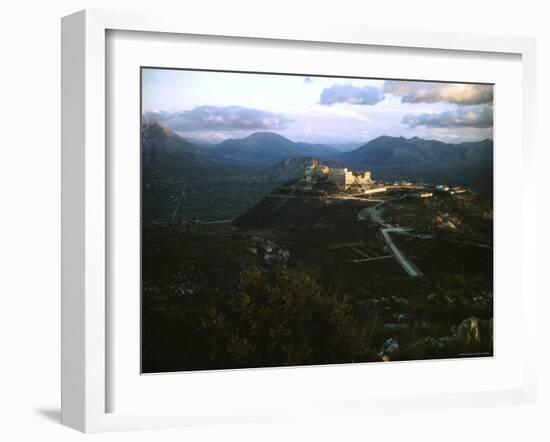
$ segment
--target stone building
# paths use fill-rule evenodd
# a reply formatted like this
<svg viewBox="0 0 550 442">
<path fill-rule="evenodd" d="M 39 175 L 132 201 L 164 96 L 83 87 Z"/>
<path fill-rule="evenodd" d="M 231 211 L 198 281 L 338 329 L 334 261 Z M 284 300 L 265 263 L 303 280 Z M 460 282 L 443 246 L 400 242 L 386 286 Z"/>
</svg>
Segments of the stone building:
<svg viewBox="0 0 550 442">
<path fill-rule="evenodd" d="M 367 185 L 372 183 L 371 172 L 367 171 L 360 173 L 356 174 L 346 168 L 330 168 L 328 172 L 328 181 L 334 183 L 340 188 L 346 189 L 352 185 Z"/>
</svg>

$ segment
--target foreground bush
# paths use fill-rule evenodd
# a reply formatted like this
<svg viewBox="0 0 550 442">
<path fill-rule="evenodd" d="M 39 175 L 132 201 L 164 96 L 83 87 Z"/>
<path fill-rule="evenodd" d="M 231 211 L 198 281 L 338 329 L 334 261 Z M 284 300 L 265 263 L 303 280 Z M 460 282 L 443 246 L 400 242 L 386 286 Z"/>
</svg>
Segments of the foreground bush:
<svg viewBox="0 0 550 442">
<path fill-rule="evenodd" d="M 372 360 L 373 356 L 369 349 L 366 326 L 359 323 L 352 313 L 350 304 L 345 297 L 324 293 L 311 277 L 304 272 L 283 268 L 269 274 L 257 269 L 242 272 L 238 290 L 224 309 L 212 307 L 202 321 L 202 331 L 209 350 L 209 357 L 213 364 L 225 367 L 237 367 L 299 365 L 348 362 Z"/>
</svg>

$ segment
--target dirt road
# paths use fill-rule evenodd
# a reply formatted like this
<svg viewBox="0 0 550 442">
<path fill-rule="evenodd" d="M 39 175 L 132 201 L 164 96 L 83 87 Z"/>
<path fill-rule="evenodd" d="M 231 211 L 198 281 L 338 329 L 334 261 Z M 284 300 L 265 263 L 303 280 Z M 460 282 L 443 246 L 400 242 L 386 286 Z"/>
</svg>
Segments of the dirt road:
<svg viewBox="0 0 550 442">
<path fill-rule="evenodd" d="M 365 220 L 369 217 L 378 225 L 386 243 L 389 248 L 398 262 L 409 276 L 414 277 L 424 276 L 418 268 L 412 261 L 408 259 L 404 253 L 396 246 L 391 237 L 391 233 L 407 233 L 410 229 L 392 226 L 384 221 L 380 212 L 380 208 L 385 204 L 387 200 L 381 200 L 378 204 L 364 209 L 359 212 L 358 217 L 359 220 Z"/>
</svg>

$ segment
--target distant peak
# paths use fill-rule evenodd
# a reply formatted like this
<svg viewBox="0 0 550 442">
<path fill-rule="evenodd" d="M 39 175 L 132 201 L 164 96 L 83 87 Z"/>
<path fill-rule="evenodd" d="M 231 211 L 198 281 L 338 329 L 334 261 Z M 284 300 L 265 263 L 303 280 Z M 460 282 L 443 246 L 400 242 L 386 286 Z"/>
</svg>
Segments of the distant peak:
<svg viewBox="0 0 550 442">
<path fill-rule="evenodd" d="M 392 136 L 386 135 L 381 135 L 366 142 L 366 144 L 375 144 L 393 142 L 406 140 L 405 138 L 401 137 Z"/>
<path fill-rule="evenodd" d="M 146 123 L 142 125 L 142 130 L 143 136 L 148 137 L 160 137 L 187 143 L 191 145 L 192 143 L 169 128 L 157 122 L 151 123 Z"/>
<path fill-rule="evenodd" d="M 410 137 L 398 136 L 381 135 L 371 140 L 366 144 L 370 143 L 374 144 L 380 142 L 389 142 L 391 141 L 405 143 L 412 142 L 416 143 L 420 141 L 425 142 L 442 142 L 438 140 L 421 138 L 417 136 Z"/>
<path fill-rule="evenodd" d="M 164 126 L 157 122 L 152 122 L 154 123 L 144 123 L 143 125 L 143 129 L 144 131 L 153 132 L 157 132 L 157 131 L 165 133 L 167 135 L 176 135 L 172 130 L 165 126 Z"/>
<path fill-rule="evenodd" d="M 255 132 L 248 136 L 247 138 L 268 138 L 287 139 L 284 137 L 274 132 L 266 131 L 258 131 L 260 132 Z"/>
</svg>

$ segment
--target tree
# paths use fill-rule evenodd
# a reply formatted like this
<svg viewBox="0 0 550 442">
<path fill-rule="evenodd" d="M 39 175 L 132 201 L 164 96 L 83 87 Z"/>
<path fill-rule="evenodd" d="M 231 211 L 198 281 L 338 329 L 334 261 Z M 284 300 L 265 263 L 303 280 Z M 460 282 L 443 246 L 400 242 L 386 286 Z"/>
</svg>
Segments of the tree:
<svg viewBox="0 0 550 442">
<path fill-rule="evenodd" d="M 353 362 L 370 359 L 366 325 L 360 325 L 353 315 L 347 298 L 333 294 L 325 294 L 306 272 L 282 268 L 270 273 L 255 269 L 241 273 L 239 288 L 225 308 L 211 308 L 202 321 L 202 328 L 209 351 L 210 358 L 217 367 L 240 367 Z"/>
</svg>

